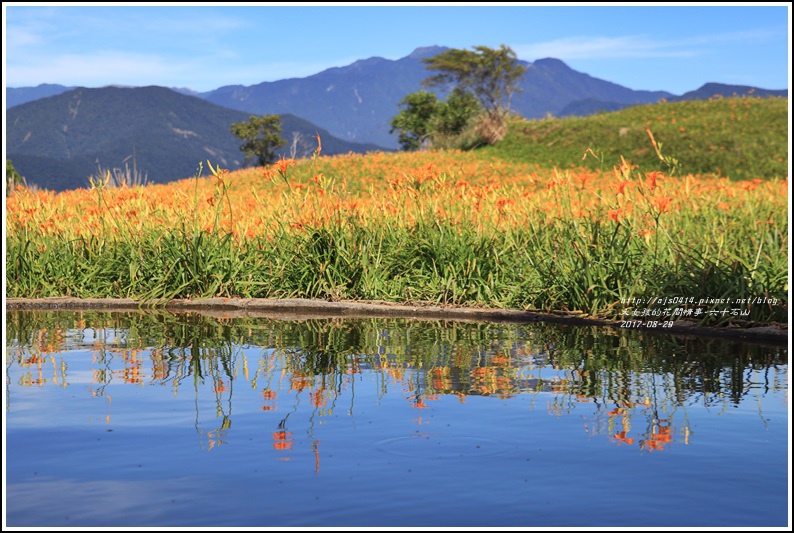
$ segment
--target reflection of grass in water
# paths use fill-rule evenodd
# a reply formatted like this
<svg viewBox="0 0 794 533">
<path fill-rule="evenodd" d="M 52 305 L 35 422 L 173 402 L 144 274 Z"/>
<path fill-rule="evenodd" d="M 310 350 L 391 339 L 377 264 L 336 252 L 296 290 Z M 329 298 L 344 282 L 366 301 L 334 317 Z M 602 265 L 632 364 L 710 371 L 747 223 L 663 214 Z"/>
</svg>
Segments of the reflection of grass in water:
<svg viewBox="0 0 794 533">
<path fill-rule="evenodd" d="M 419 322 L 402 319 L 312 320 L 297 322 L 257 319 L 218 319 L 189 314 L 36 311 L 8 313 L 6 333 L 9 363 L 33 369 L 57 353 L 83 343 L 84 332 L 102 332 L 111 328 L 117 333 L 111 344 L 96 343 L 94 381 L 98 391 L 113 379 L 128 384 L 154 383 L 172 386 L 175 393 L 186 386 L 199 395 L 213 393 L 220 428 L 206 432 L 210 448 L 221 443 L 232 422 L 232 395 L 236 383 L 258 389 L 262 384 L 262 409 L 296 412 L 299 399 L 306 396 L 312 408 L 311 419 L 331 413 L 346 390 L 353 400 L 352 383 L 361 372 L 374 373 L 380 396 L 386 395 L 389 384 L 397 384 L 413 407 L 426 408 L 442 395 L 509 397 L 519 395 L 548 399 L 547 409 L 554 415 L 570 414 L 583 402 L 596 410 L 587 430 L 625 444 L 637 444 L 647 450 L 662 449 L 675 438 L 687 442 L 689 433 L 684 405 L 700 402 L 708 406 L 737 405 L 755 391 L 753 382 L 763 380 L 767 391 L 786 391 L 786 349 L 732 344 L 720 341 L 671 337 L 592 327 L 566 327 L 542 324 L 516 325 L 435 321 Z M 276 442 L 283 449 L 290 445 L 285 415 Z M 243 346 L 264 348 L 255 364 L 241 351 Z M 54 382 L 66 385 L 69 374 L 64 366 Z M 642 439 L 630 433 L 643 425 Z"/>
</svg>

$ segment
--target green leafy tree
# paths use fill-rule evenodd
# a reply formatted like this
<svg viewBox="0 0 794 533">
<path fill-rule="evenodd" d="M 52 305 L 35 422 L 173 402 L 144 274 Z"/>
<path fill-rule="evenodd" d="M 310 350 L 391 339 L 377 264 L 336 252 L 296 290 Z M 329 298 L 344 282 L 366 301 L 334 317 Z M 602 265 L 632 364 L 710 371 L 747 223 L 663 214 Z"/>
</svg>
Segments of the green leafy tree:
<svg viewBox="0 0 794 533">
<path fill-rule="evenodd" d="M 434 133 L 443 135 L 452 136 L 461 134 L 472 121 L 476 117 L 482 113 L 483 109 L 479 102 L 472 93 L 457 88 L 447 97 L 446 101 L 440 103 L 436 108 L 431 127 Z"/>
<path fill-rule="evenodd" d="M 408 151 L 417 150 L 429 144 L 435 145 L 437 141 L 443 140 L 442 145 L 450 145 L 449 140 L 461 134 L 472 121 L 476 117 L 482 113 L 482 107 L 471 93 L 455 88 L 445 101 L 439 101 L 434 93 L 423 91 L 408 94 L 401 102 L 402 110 L 390 123 L 392 127 L 390 132 L 399 131 L 398 139 L 403 149 Z"/>
<path fill-rule="evenodd" d="M 248 123 L 236 123 L 231 125 L 231 132 L 243 142 L 240 149 L 246 155 L 246 163 L 255 159 L 261 167 L 273 163 L 276 159 L 276 149 L 286 145 L 287 141 L 281 136 L 282 121 L 280 115 L 250 116 Z"/>
<path fill-rule="evenodd" d="M 519 90 L 518 83 L 526 72 L 526 67 L 519 64 L 513 50 L 503 44 L 497 50 L 484 46 L 476 46 L 473 51 L 458 49 L 450 49 L 432 57 L 423 59 L 427 69 L 439 72 L 422 82 L 423 86 L 428 87 L 453 85 L 458 89 L 471 92 L 482 106 L 491 123 L 490 127 L 495 131 L 503 131 L 506 117 L 509 111 L 512 97 Z"/>
<path fill-rule="evenodd" d="M 407 95 L 401 100 L 400 105 L 403 109 L 399 114 L 392 119 L 390 133 L 398 132 L 398 141 L 405 151 L 419 150 L 427 140 L 432 132 L 431 127 L 431 122 L 436 112 L 439 103 L 435 94 L 425 91 L 418 91 Z"/>
</svg>

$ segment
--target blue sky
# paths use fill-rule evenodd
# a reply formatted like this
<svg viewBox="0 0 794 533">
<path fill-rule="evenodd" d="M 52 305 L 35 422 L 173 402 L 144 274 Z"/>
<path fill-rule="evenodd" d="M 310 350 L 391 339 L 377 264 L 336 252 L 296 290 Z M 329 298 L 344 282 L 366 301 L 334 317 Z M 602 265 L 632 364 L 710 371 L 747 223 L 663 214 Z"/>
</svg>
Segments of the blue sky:
<svg viewBox="0 0 794 533">
<path fill-rule="evenodd" d="M 531 4 L 414 6 L 397 4 L 345 5 L 193 4 L 109 4 L 101 7 L 23 4 L 3 3 L 3 75 L 7 87 L 33 86 L 43 83 L 97 87 L 112 84 L 140 86 L 157 85 L 207 91 L 229 84 L 251 85 L 265 81 L 308 76 L 324 70 L 374 56 L 397 60 L 421 46 L 440 45 L 457 48 L 509 45 L 522 60 L 533 61 L 547 57 L 560 58 L 575 70 L 637 90 L 666 90 L 678 95 L 711 81 L 781 90 L 789 88 L 790 6 L 787 2 L 758 5 L 553 5 Z"/>
</svg>

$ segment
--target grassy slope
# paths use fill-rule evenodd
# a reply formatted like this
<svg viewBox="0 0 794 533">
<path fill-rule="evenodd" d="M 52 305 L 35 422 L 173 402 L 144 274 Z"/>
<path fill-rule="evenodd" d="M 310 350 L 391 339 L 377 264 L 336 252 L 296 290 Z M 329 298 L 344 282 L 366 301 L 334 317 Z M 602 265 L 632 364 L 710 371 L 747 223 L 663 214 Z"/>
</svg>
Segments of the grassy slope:
<svg viewBox="0 0 794 533">
<path fill-rule="evenodd" d="M 664 155 L 671 156 L 679 161 L 681 174 L 713 174 L 736 179 L 788 177 L 788 98 L 735 97 L 703 101 L 693 101 L 636 106 L 619 111 L 586 117 L 556 118 L 531 121 L 517 120 L 511 123 L 508 136 L 501 143 L 479 150 L 481 156 L 534 163 L 542 167 L 580 167 L 609 169 L 620 163 L 620 155 L 645 169 L 667 170 L 658 159 L 645 128 L 651 130 Z M 590 155 L 582 162 L 583 156 L 588 149 L 600 157 L 600 161 Z"/>
</svg>

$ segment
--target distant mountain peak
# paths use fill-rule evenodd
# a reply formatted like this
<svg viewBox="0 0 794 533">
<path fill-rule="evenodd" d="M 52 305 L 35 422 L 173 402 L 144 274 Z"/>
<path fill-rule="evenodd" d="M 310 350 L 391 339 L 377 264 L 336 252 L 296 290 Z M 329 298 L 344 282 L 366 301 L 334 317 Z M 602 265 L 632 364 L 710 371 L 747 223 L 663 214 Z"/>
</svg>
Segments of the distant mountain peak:
<svg viewBox="0 0 794 533">
<path fill-rule="evenodd" d="M 416 48 L 408 57 L 414 59 L 421 59 L 434 56 L 439 54 L 449 49 L 446 47 L 434 45 L 433 46 L 421 47 Z"/>
<path fill-rule="evenodd" d="M 712 82 L 707 82 L 695 91 L 712 91 L 716 94 L 722 92 L 728 92 L 723 96 L 729 96 L 733 92 L 739 92 L 743 93 L 748 92 L 755 92 L 756 87 L 744 85 L 736 85 Z"/>
<path fill-rule="evenodd" d="M 784 89 L 778 90 L 761 88 L 743 85 L 732 85 L 712 82 L 708 82 L 696 90 L 685 93 L 679 97 L 674 98 L 673 100 L 687 100 L 700 99 L 705 100 L 717 96 L 727 97 L 734 96 L 759 96 L 764 97 L 773 96 L 788 97 L 788 90 Z"/>
<path fill-rule="evenodd" d="M 727 88 L 725 87 L 732 88 L 738 87 L 747 88 L 751 88 L 748 86 L 734 85 L 730 85 L 721 83 L 713 82 L 707 82 L 697 90 L 711 90 L 715 89 L 719 90 Z"/>
<path fill-rule="evenodd" d="M 543 58 L 537 60 L 533 63 L 535 66 L 542 67 L 561 68 L 570 69 L 570 67 L 560 59 L 552 58 Z"/>
<path fill-rule="evenodd" d="M 381 62 L 386 61 L 384 58 L 378 56 L 374 56 L 364 59 L 358 60 L 347 66 L 350 67 L 357 67 L 359 68 L 374 65 Z"/>
</svg>

